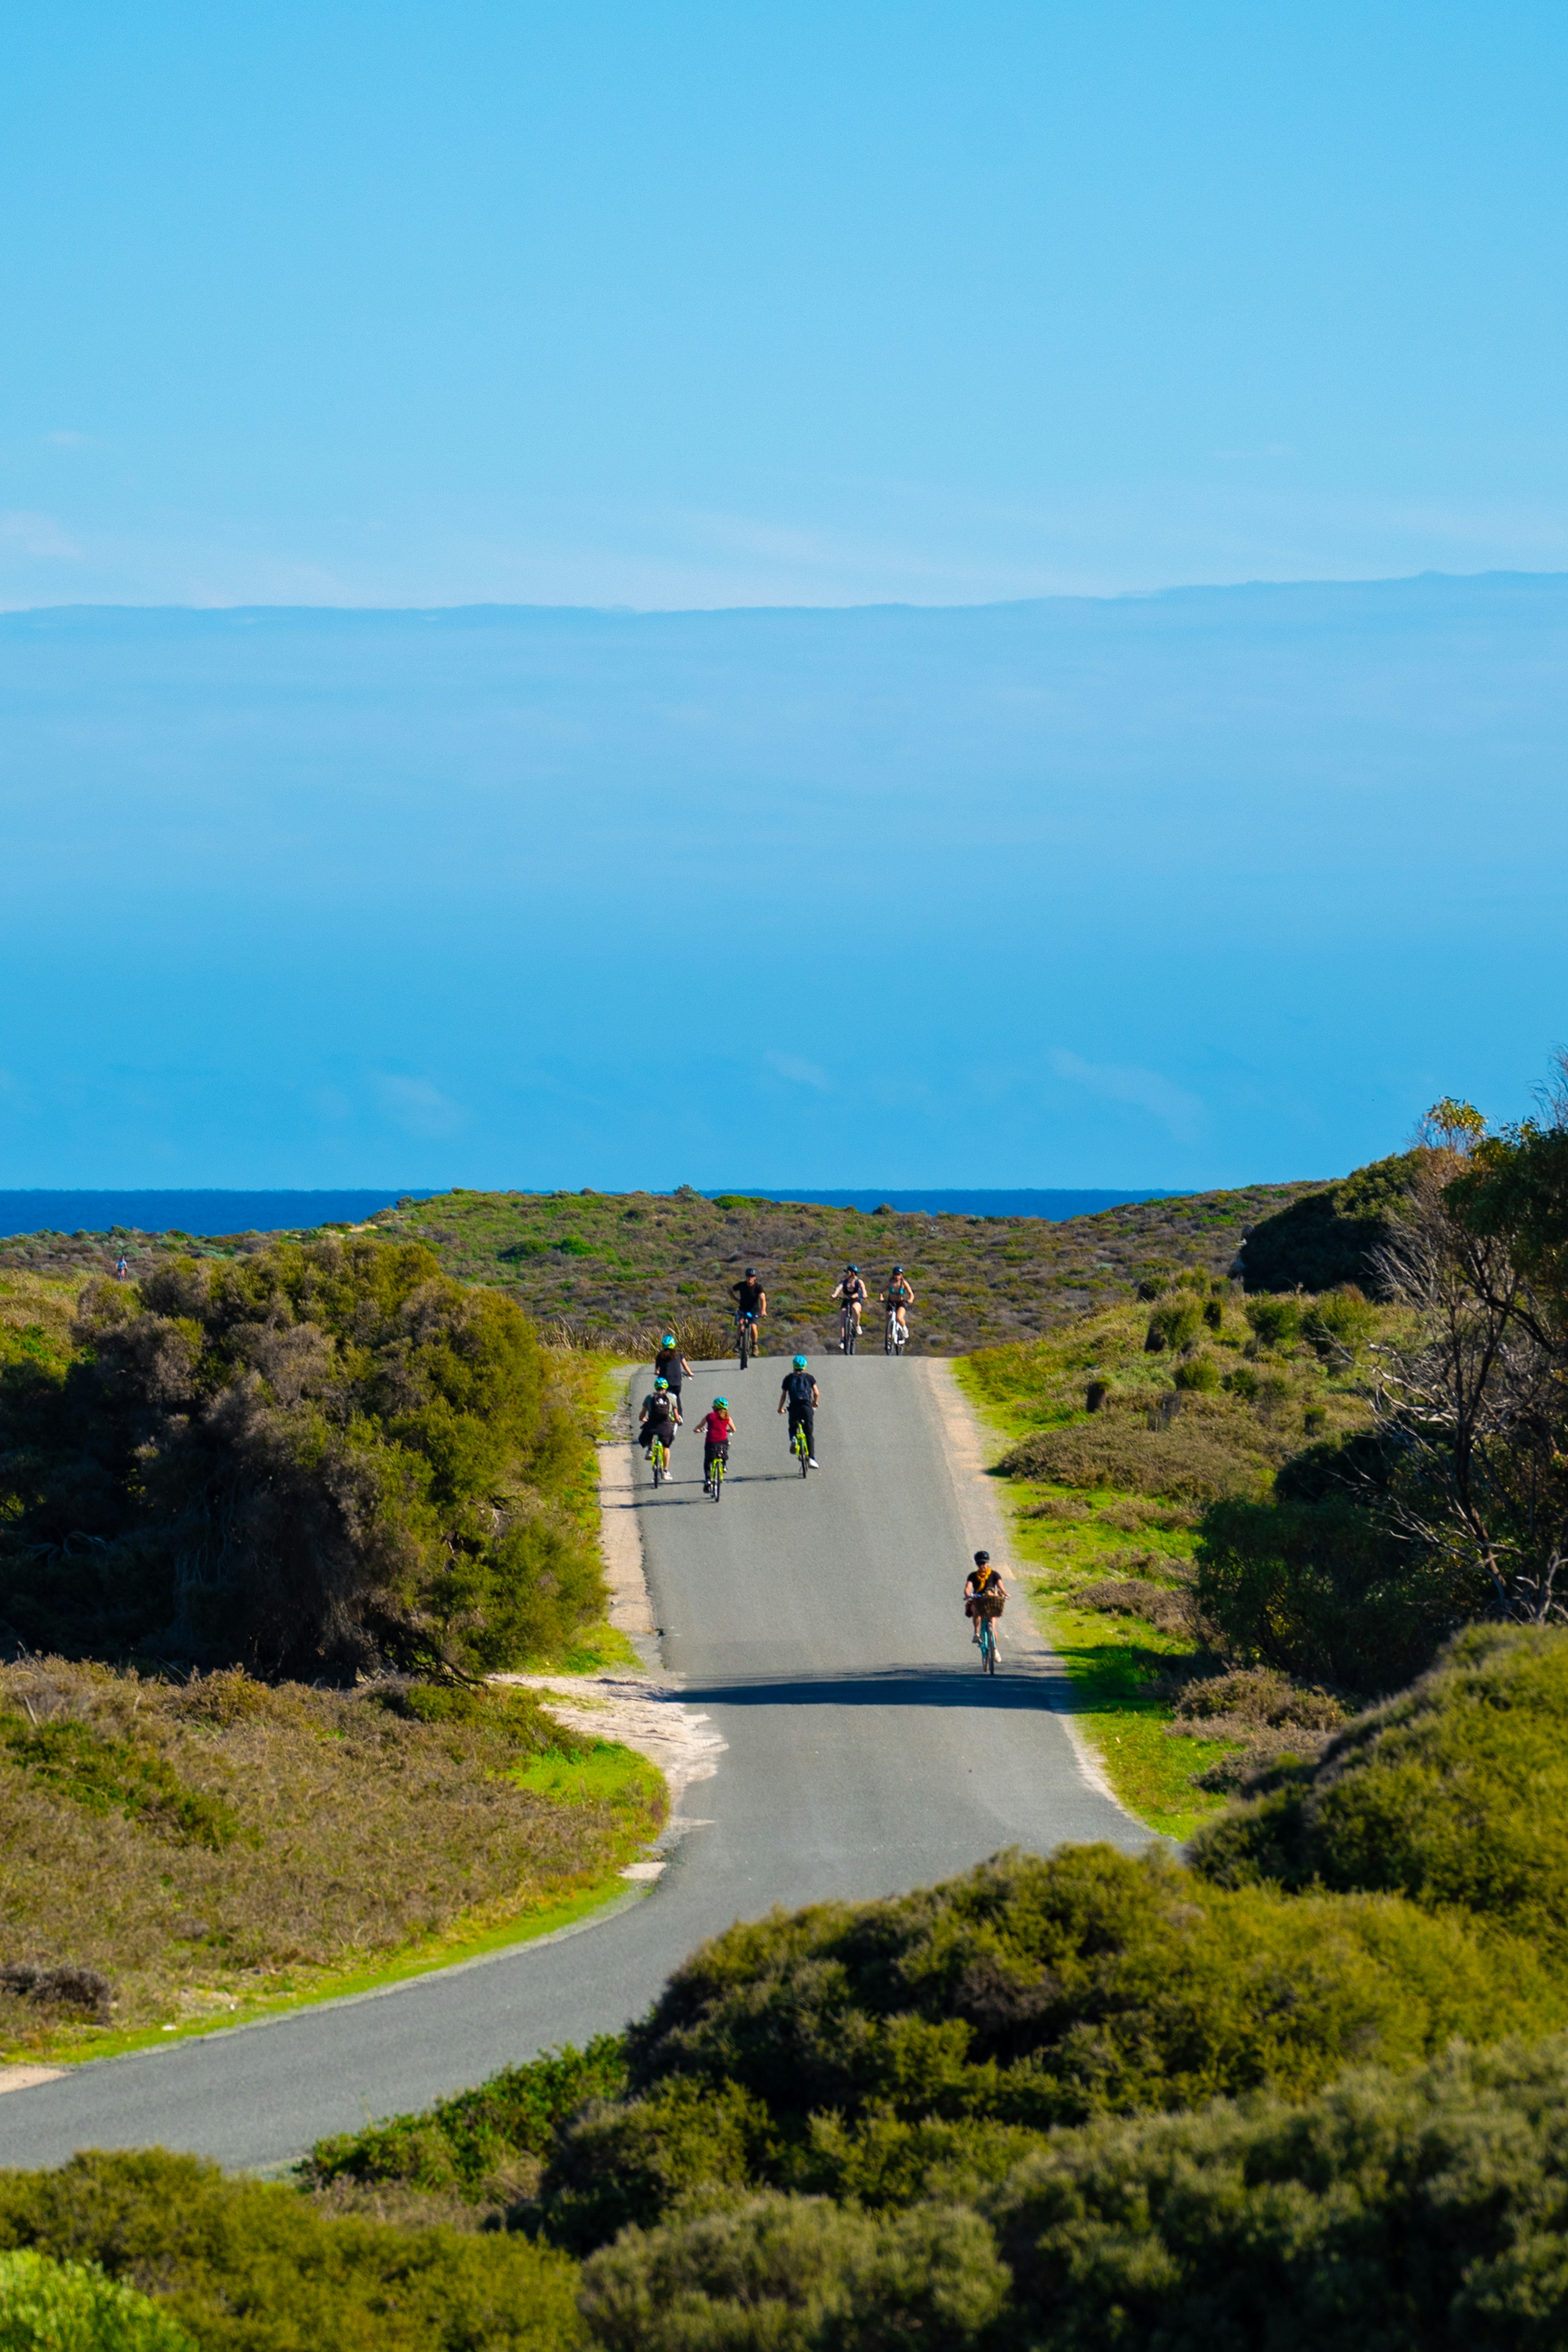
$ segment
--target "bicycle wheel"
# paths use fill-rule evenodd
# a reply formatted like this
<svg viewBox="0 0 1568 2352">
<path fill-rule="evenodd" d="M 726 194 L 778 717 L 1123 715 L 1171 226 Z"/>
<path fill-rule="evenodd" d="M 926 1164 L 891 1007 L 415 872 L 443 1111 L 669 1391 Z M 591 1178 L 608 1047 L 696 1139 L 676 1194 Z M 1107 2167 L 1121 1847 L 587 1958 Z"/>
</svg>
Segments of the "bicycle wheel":
<svg viewBox="0 0 1568 2352">
<path fill-rule="evenodd" d="M 981 1619 L 979 1649 L 981 1669 L 984 1674 L 995 1673 L 995 1641 L 993 1622 L 988 1616 Z"/>
<path fill-rule="evenodd" d="M 748 1363 L 749 1343 L 749 1327 L 743 1321 L 739 1327 L 737 1338 L 739 1363 L 740 1370 L 747 1370 Z"/>
<path fill-rule="evenodd" d="M 890 1314 L 887 1318 L 884 1335 L 884 1353 L 890 1355 L 894 1352 L 894 1334 L 896 1327 L 895 1318 Z"/>
</svg>

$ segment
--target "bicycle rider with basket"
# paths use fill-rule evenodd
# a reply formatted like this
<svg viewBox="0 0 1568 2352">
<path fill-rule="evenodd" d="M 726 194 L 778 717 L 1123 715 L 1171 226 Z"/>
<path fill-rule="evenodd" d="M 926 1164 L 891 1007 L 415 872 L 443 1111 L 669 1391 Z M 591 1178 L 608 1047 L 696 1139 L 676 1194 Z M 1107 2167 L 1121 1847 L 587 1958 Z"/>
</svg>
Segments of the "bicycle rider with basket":
<svg viewBox="0 0 1568 2352">
<path fill-rule="evenodd" d="M 1006 1593 L 999 1572 L 991 1565 L 988 1551 L 981 1550 L 974 1554 L 974 1566 L 965 1584 L 965 1614 L 974 1623 L 973 1640 L 977 1643 L 980 1637 L 980 1620 L 984 1617 L 999 1618 L 1005 1606 Z"/>
<path fill-rule="evenodd" d="M 854 1336 L 859 1337 L 862 1309 L 869 1301 L 869 1291 L 857 1265 L 850 1264 L 831 1294 L 833 1299 L 840 1302 L 843 1310 L 852 1316 Z"/>
<path fill-rule="evenodd" d="M 803 1355 L 796 1355 L 790 1370 L 783 1379 L 778 1412 L 789 1414 L 788 1434 L 792 1448 L 798 1431 L 804 1428 L 809 1468 L 819 1467 L 814 1453 L 814 1411 L 821 1401 L 818 1384 L 808 1370 L 808 1359 Z"/>
</svg>

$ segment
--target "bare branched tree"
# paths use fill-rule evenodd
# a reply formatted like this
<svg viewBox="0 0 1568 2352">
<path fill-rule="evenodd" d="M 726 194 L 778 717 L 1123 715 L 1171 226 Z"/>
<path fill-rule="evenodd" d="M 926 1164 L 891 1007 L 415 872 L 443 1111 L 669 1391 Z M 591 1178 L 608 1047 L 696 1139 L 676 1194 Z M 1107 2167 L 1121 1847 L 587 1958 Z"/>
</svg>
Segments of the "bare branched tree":
<svg viewBox="0 0 1568 2352">
<path fill-rule="evenodd" d="M 1377 1403 L 1401 1465 L 1385 1505 L 1403 1532 L 1452 1565 L 1457 1587 L 1488 1589 L 1497 1615 L 1527 1622 L 1568 1618 L 1568 1350 L 1553 1303 L 1531 1282 L 1507 1234 L 1479 1232 L 1459 1214 L 1448 1189 L 1465 1171 L 1479 1129 L 1452 1116 L 1469 1107 L 1445 1104 L 1433 1116 L 1432 1154 L 1418 1175 L 1406 1218 L 1378 1254 L 1378 1274 L 1390 1297 L 1412 1309 L 1413 1336 L 1378 1349 Z"/>
</svg>

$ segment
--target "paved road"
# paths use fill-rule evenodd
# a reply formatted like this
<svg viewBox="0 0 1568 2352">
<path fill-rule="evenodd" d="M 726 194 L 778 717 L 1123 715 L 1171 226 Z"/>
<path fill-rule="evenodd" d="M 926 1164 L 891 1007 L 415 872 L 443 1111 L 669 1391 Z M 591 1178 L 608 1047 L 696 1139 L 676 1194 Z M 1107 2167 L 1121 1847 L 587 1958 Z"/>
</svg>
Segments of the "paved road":
<svg viewBox="0 0 1568 2352">
<path fill-rule="evenodd" d="M 1010 1843 L 1046 1851 L 1062 1840 L 1108 1839 L 1131 1850 L 1148 1838 L 1082 1771 L 1061 1716 L 1051 1712 L 1051 1663 L 1013 1604 L 998 1675 L 980 1677 L 958 1604 L 980 1497 L 954 1461 L 951 1392 L 944 1366 L 868 1355 L 821 1366 L 820 1473 L 800 1481 L 776 1414 L 779 1363 L 700 1369 L 704 1399 L 721 1383 L 740 1422 L 724 1501 L 706 1502 L 693 1439 L 677 1441 L 674 1484 L 640 1494 L 645 1556 L 667 1664 L 728 1742 L 716 1776 L 687 1791 L 688 1827 L 656 1887 L 608 1917 L 543 1944 L 270 2022 L 82 2067 L 61 2080 L 0 2097 L 0 2164 L 57 2164 L 79 2147 L 163 2146 L 205 2152 L 230 2167 L 275 2168 L 324 2135 L 423 2105 L 548 2045 L 617 2027 L 647 2006 L 670 1969 L 704 1937 L 776 1905 L 897 1893 L 966 1868 Z"/>
</svg>

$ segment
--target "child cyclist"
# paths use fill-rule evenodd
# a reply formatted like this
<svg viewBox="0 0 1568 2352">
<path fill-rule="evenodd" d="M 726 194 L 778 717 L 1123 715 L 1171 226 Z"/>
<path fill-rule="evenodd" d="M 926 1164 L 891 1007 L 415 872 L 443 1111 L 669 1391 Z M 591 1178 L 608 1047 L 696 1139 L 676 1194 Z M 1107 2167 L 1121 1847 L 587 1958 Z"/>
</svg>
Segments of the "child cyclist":
<svg viewBox="0 0 1568 2352">
<path fill-rule="evenodd" d="M 724 1396 L 715 1396 L 711 1412 L 702 1417 L 699 1424 L 704 1439 L 704 1492 L 709 1493 L 713 1486 L 715 1465 L 721 1462 L 727 1472 L 729 1439 L 735 1434 L 737 1426 Z"/>
</svg>

